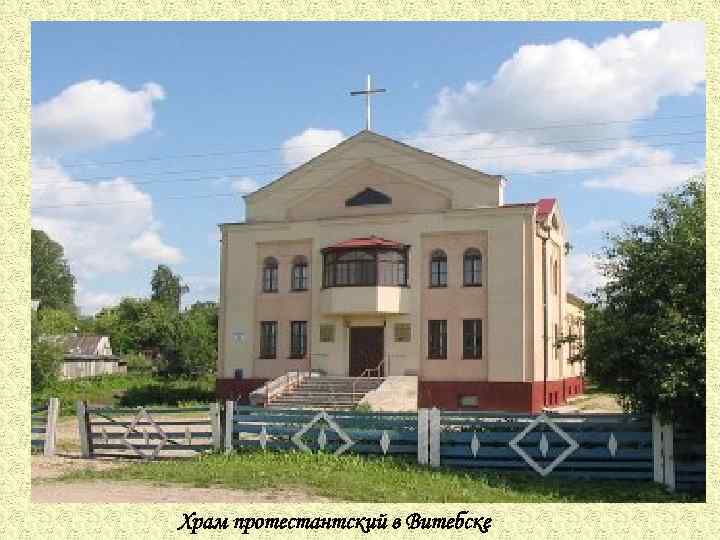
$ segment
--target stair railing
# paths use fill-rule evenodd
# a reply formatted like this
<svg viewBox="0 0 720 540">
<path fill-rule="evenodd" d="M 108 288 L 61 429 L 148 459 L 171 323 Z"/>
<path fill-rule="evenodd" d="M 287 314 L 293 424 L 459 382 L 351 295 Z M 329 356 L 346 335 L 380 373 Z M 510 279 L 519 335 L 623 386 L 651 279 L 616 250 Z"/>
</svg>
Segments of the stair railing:
<svg viewBox="0 0 720 540">
<path fill-rule="evenodd" d="M 384 359 L 374 368 L 368 368 L 363 371 L 353 382 L 352 393 L 353 401 L 356 397 L 356 384 L 363 378 L 370 378 L 372 373 L 376 373 L 375 378 L 379 380 L 383 371 L 385 361 Z"/>
<path fill-rule="evenodd" d="M 286 372 L 285 378 L 286 382 L 284 386 L 283 391 L 271 396 L 269 390 L 269 382 L 265 384 L 266 394 L 265 405 L 266 407 L 270 404 L 271 400 L 292 390 L 299 386 L 301 381 L 300 370 L 298 367 L 294 371 L 290 371 Z M 291 382 L 290 377 L 294 374 L 295 376 L 293 382 Z"/>
</svg>

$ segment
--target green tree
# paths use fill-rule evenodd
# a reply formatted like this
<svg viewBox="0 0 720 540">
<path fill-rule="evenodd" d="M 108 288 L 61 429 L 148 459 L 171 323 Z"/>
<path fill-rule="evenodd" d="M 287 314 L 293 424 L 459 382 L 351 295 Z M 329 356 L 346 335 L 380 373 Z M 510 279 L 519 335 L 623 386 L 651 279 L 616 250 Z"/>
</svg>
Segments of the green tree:
<svg viewBox="0 0 720 540">
<path fill-rule="evenodd" d="M 43 389 L 55 382 L 58 379 L 63 359 L 63 353 L 62 348 L 55 344 L 41 339 L 37 318 L 37 314 L 33 312 L 31 322 L 31 354 L 30 358 L 31 372 L 31 391 L 37 391 Z"/>
<path fill-rule="evenodd" d="M 176 349 L 175 345 L 179 315 L 176 311 L 160 303 L 146 299 L 124 298 L 117 306 L 103 309 L 96 315 L 95 322 L 96 331 L 100 334 L 109 335 L 114 351 L 121 353 L 133 353 L 140 352 L 146 349 L 156 349 L 170 354 Z"/>
<path fill-rule="evenodd" d="M 602 270 L 607 284 L 596 292 L 596 302 L 586 310 L 586 341 L 584 351 L 587 372 L 595 381 L 618 392 L 627 410 L 656 413 L 666 420 L 678 420 L 687 424 L 704 425 L 705 407 L 705 190 L 704 177 L 692 178 L 678 190 L 662 195 L 647 225 L 626 226 L 620 234 L 609 237 L 610 243 L 605 249 Z"/>
<path fill-rule="evenodd" d="M 31 234 L 31 298 L 40 300 L 40 308 L 50 308 L 70 310 L 75 311 L 74 297 L 75 293 L 75 279 L 71 272 L 65 259 L 63 247 L 58 243 L 54 241 L 43 231 L 32 229 Z"/>
<path fill-rule="evenodd" d="M 78 320 L 75 314 L 66 310 L 50 308 L 43 308 L 38 311 L 37 315 L 36 322 L 40 335 L 58 335 L 70 333 L 78 329 Z"/>
<path fill-rule="evenodd" d="M 212 302 L 197 302 L 183 313 L 179 327 L 176 362 L 174 367 L 175 371 L 183 374 L 196 376 L 211 373 L 215 370 L 217 358 L 217 330 L 218 316 L 217 305 Z"/>
<path fill-rule="evenodd" d="M 178 312 L 180 308 L 181 296 L 189 291 L 189 287 L 181 283 L 181 277 L 173 272 L 167 265 L 159 265 L 153 273 L 151 281 L 152 295 L 152 300 L 156 301 Z"/>
</svg>

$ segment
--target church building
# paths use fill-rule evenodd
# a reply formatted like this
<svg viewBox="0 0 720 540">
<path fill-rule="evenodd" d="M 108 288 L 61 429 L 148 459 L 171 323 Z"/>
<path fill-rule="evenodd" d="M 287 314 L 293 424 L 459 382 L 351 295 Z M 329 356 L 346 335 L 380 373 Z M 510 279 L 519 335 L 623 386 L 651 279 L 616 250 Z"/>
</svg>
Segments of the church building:
<svg viewBox="0 0 720 540">
<path fill-rule="evenodd" d="M 582 366 L 569 361 L 573 344 L 562 342 L 583 312 L 577 308 L 579 298 L 567 303 L 567 229 L 558 201 L 552 197 L 524 203 L 506 204 L 503 199 L 504 178 L 486 174 L 365 129 L 245 198 L 246 213 L 244 222 L 222 224 L 218 378 L 218 396 L 245 399 L 250 391 L 293 370 L 315 371 L 323 376 L 357 377 L 375 372 L 384 377 L 417 376 L 418 407 L 533 412 L 559 405 L 583 391 Z"/>
</svg>

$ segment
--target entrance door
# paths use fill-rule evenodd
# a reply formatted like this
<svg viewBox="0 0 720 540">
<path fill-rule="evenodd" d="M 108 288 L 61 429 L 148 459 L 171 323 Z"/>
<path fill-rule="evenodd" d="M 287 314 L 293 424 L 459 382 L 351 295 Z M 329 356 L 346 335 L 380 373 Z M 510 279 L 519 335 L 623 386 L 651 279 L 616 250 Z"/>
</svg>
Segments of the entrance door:
<svg viewBox="0 0 720 540">
<path fill-rule="evenodd" d="M 384 327 L 350 327 L 350 358 L 349 375 L 355 377 L 359 376 L 367 369 L 372 369 L 377 367 L 383 359 L 384 351 Z M 385 376 L 381 370 L 380 376 Z"/>
</svg>

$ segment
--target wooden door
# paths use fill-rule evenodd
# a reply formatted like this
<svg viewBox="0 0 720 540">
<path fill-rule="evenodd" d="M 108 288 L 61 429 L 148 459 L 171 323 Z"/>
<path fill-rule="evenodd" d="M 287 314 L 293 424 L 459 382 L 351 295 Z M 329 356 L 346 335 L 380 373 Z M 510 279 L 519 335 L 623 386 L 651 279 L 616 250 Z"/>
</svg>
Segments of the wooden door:
<svg viewBox="0 0 720 540">
<path fill-rule="evenodd" d="M 382 362 L 384 354 L 384 327 L 354 327 L 350 329 L 350 358 L 349 375 L 354 377 L 359 376 L 367 369 L 374 369 Z M 382 371 L 379 375 L 383 376 Z"/>
</svg>

